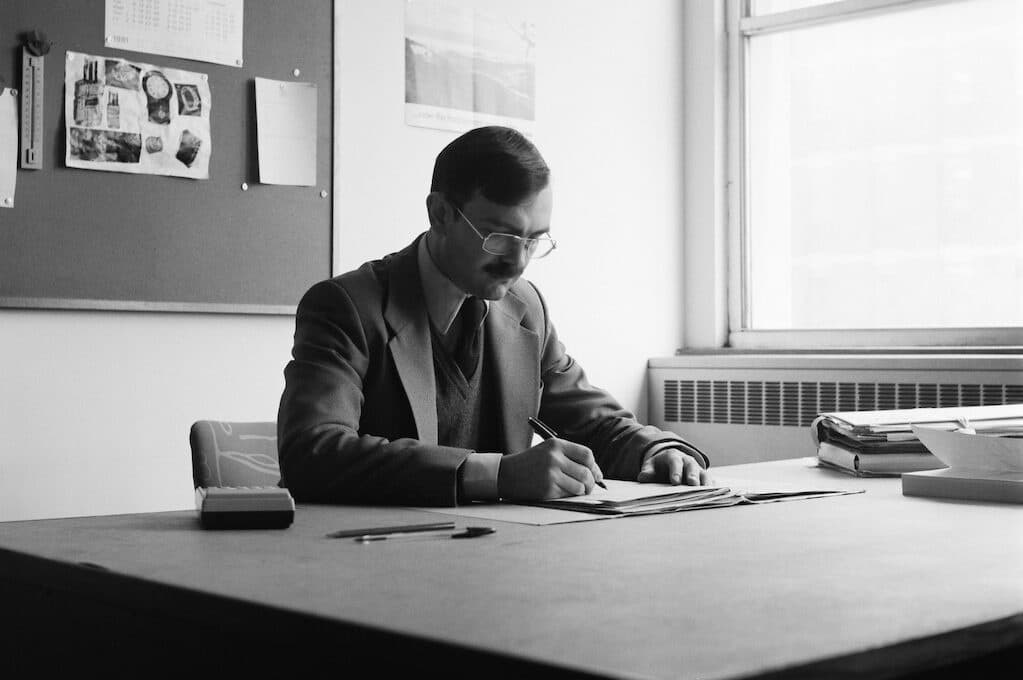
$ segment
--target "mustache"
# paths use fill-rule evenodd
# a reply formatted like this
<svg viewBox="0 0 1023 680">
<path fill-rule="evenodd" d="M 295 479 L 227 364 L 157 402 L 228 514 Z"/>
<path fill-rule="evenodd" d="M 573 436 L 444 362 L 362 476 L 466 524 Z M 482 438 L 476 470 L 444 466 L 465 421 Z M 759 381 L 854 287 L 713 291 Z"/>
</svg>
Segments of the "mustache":
<svg viewBox="0 0 1023 680">
<path fill-rule="evenodd" d="M 483 267 L 483 271 L 496 278 L 512 278 L 521 275 L 522 272 L 519 267 L 515 266 L 503 265 L 499 263 L 492 263 Z"/>
</svg>

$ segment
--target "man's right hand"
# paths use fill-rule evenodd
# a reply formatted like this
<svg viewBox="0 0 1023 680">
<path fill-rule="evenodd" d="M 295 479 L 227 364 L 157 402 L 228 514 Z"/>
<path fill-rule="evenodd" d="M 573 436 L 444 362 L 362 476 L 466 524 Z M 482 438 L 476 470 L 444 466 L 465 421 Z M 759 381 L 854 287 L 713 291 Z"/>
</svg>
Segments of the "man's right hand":
<svg viewBox="0 0 1023 680">
<path fill-rule="evenodd" d="M 604 479 L 592 453 L 588 447 L 558 438 L 550 438 L 520 453 L 504 455 L 501 459 L 498 475 L 498 491 L 501 498 L 512 500 L 542 500 L 589 494 L 597 481 Z"/>
</svg>

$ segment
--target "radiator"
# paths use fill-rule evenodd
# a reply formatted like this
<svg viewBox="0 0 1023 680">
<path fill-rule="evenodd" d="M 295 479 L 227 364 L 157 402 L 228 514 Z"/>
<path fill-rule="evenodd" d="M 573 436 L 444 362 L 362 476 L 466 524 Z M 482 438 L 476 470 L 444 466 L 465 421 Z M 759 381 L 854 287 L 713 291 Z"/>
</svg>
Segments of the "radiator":
<svg viewBox="0 0 1023 680">
<path fill-rule="evenodd" d="M 809 427 L 815 416 L 822 412 L 1023 403 L 1023 354 L 980 355 L 894 354 L 733 354 L 723 352 L 686 354 L 648 361 L 650 423 L 683 436 L 708 453 L 714 466 L 817 455 Z"/>
</svg>

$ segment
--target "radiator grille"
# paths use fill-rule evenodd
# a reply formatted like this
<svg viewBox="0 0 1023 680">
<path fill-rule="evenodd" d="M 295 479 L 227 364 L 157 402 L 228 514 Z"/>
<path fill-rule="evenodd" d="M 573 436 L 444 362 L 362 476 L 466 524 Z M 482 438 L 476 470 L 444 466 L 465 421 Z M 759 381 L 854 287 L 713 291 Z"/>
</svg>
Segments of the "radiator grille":
<svg viewBox="0 0 1023 680">
<path fill-rule="evenodd" d="M 663 385 L 664 395 L 664 418 L 665 422 L 763 425 L 795 427 L 807 427 L 819 413 L 837 411 L 969 406 L 1023 403 L 1023 385 L 844 382 L 735 381 L 713 380 L 665 380 Z"/>
</svg>

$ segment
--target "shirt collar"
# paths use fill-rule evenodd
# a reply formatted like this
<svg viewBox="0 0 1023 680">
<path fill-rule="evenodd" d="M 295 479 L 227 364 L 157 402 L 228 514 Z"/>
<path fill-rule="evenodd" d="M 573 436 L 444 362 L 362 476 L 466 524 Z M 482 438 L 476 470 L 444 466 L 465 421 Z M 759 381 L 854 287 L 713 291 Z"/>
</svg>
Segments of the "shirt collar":
<svg viewBox="0 0 1023 680">
<path fill-rule="evenodd" d="M 418 245 L 417 256 L 423 292 L 430 321 L 441 334 L 447 334 L 463 303 L 469 296 L 459 288 L 437 267 L 427 245 L 427 234 L 423 235 Z M 490 300 L 485 300 L 486 309 L 483 318 L 489 313 Z"/>
</svg>

